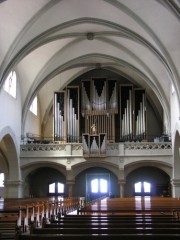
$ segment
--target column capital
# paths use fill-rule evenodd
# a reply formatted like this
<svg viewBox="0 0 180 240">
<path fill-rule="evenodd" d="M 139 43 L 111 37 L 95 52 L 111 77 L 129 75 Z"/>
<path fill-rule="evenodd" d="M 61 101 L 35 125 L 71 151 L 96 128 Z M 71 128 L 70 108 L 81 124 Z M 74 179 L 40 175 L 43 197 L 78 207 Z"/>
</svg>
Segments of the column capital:
<svg viewBox="0 0 180 240">
<path fill-rule="evenodd" d="M 66 184 L 69 185 L 74 185 L 75 184 L 75 180 L 66 180 Z"/>
<path fill-rule="evenodd" d="M 119 179 L 118 181 L 118 185 L 119 184 L 123 185 L 126 184 L 126 180 L 124 179 Z"/>
<path fill-rule="evenodd" d="M 24 183 L 24 181 L 20 180 L 5 180 L 4 183 L 4 185 L 14 185 L 12 186 L 19 185 L 23 185 Z"/>
<path fill-rule="evenodd" d="M 171 184 L 176 186 L 180 186 L 180 179 L 171 179 Z"/>
</svg>

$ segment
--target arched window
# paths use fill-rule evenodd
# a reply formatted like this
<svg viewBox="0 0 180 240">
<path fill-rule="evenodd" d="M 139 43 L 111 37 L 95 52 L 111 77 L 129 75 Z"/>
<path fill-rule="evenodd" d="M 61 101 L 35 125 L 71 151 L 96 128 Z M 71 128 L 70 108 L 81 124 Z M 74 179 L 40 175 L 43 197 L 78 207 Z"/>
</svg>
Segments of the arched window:
<svg viewBox="0 0 180 240">
<path fill-rule="evenodd" d="M 91 192 L 94 193 L 107 193 L 108 191 L 108 181 L 104 179 L 100 178 L 101 179 L 95 178 L 97 179 L 93 179 L 91 182 Z"/>
<path fill-rule="evenodd" d="M 31 105 L 29 110 L 34 114 L 37 116 L 37 97 L 36 95 Z"/>
<path fill-rule="evenodd" d="M 49 194 L 56 195 L 60 194 L 64 194 L 64 184 L 63 184 L 59 182 L 54 182 L 50 184 L 49 185 Z"/>
<path fill-rule="evenodd" d="M 4 90 L 9 93 L 12 97 L 16 98 L 16 84 L 17 80 L 16 77 L 16 73 L 15 71 L 11 71 L 7 78 L 6 79 L 4 85 Z"/>
<path fill-rule="evenodd" d="M 0 187 L 4 187 L 4 173 L 0 173 Z"/>
<path fill-rule="evenodd" d="M 135 195 L 141 195 L 139 196 L 144 195 L 151 195 L 151 183 L 145 182 L 145 181 L 143 182 L 138 182 L 134 184 L 134 187 Z"/>
</svg>

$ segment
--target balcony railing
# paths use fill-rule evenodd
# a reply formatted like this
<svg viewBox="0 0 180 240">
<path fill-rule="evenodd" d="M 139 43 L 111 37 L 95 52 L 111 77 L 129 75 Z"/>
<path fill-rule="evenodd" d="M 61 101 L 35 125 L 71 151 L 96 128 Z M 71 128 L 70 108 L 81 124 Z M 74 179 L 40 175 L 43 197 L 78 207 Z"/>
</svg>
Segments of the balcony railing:
<svg viewBox="0 0 180 240">
<path fill-rule="evenodd" d="M 158 143 L 152 142 L 123 142 L 125 143 L 119 142 L 121 143 L 107 143 L 106 148 L 106 157 L 111 156 L 135 156 L 139 155 L 142 156 L 149 155 L 147 156 L 162 155 L 172 155 L 172 143 L 170 142 L 156 142 Z M 59 142 L 53 143 L 52 142 L 48 144 L 34 143 L 26 144 L 22 144 L 20 147 L 21 153 L 21 157 L 57 157 L 57 156 L 61 158 L 64 157 L 85 157 L 83 154 L 83 147 L 82 143 L 61 143 Z"/>
</svg>

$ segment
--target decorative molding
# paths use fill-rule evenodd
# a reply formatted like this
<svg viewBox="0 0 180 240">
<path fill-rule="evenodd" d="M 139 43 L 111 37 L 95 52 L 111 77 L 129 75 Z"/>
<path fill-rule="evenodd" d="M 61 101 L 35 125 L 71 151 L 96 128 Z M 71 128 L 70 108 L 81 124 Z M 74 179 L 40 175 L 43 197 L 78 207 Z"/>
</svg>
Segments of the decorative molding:
<svg viewBox="0 0 180 240">
<path fill-rule="evenodd" d="M 62 151 L 66 150 L 66 144 L 48 144 L 50 145 L 46 144 L 25 144 L 27 145 L 22 145 L 20 146 L 20 150 L 23 152 L 27 152 L 31 151 L 29 152 L 40 151 Z"/>
<path fill-rule="evenodd" d="M 111 144 L 107 144 L 107 151 L 110 150 L 119 150 L 119 143 L 109 143 Z"/>
<path fill-rule="evenodd" d="M 171 150 L 172 148 L 172 143 L 170 142 L 161 142 L 157 143 L 151 142 L 127 142 L 123 143 L 113 143 L 107 144 L 107 152 L 110 151 L 121 151 L 120 148 L 120 144 L 124 150 L 135 150 L 139 151 L 148 150 L 152 150 L 152 151 L 156 150 L 156 154 L 158 155 L 158 151 L 160 150 L 162 155 L 162 150 Z M 20 146 L 20 151 L 23 152 L 45 152 L 64 151 L 68 150 L 65 147 L 69 145 L 69 142 L 66 146 L 66 144 L 36 144 L 30 143 L 32 144 L 25 144 Z M 71 147 L 73 151 L 76 151 L 83 150 L 83 146 L 80 142 L 79 144 L 72 144 Z M 100 156 L 98 155 L 99 156 L 94 156 L 96 157 Z"/>
<path fill-rule="evenodd" d="M 72 144 L 72 149 L 73 151 L 76 150 L 74 151 L 82 150 L 83 149 L 82 144 Z"/>
<path fill-rule="evenodd" d="M 139 150 L 137 151 L 142 150 L 159 150 L 168 149 L 172 149 L 172 143 L 170 142 L 155 143 L 153 142 L 147 142 L 141 143 L 143 142 L 138 143 L 134 143 L 130 142 L 131 143 L 126 143 L 124 144 L 124 148 L 127 150 Z"/>
</svg>

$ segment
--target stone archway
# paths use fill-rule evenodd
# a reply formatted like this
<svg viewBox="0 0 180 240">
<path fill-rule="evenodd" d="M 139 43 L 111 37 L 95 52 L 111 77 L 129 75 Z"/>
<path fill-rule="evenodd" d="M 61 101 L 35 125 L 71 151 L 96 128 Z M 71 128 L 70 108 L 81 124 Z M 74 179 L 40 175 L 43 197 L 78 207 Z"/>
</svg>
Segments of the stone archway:
<svg viewBox="0 0 180 240">
<path fill-rule="evenodd" d="M 174 157 L 173 170 L 172 187 L 173 197 L 179 197 L 180 195 L 180 136 L 179 131 L 176 131 L 175 137 L 174 140 Z"/>
<path fill-rule="evenodd" d="M 154 166 L 142 166 L 140 167 L 139 167 L 130 172 L 129 173 L 126 178 L 125 195 L 128 196 L 134 196 L 136 195 L 135 190 L 135 184 L 138 183 L 143 183 L 145 182 L 151 185 L 151 190 L 148 194 L 148 196 L 164 196 L 162 195 L 166 193 L 166 196 L 171 196 L 171 192 L 170 185 L 171 185 L 170 180 L 170 176 L 164 171 Z M 143 190 L 142 192 L 137 195 L 143 196 L 147 195 L 145 194 Z"/>
<path fill-rule="evenodd" d="M 66 182 L 66 179 L 64 175 L 56 169 L 51 167 L 47 167 L 43 166 L 45 167 L 40 167 L 36 169 L 35 169 L 31 172 L 29 174 L 26 178 L 26 181 L 25 181 L 28 188 L 28 191 L 25 192 L 25 196 L 38 197 L 57 196 L 57 193 L 54 193 L 54 195 L 49 193 L 49 185 L 52 183 L 63 183 L 65 186 Z M 63 195 L 66 195 L 66 193 L 63 193 Z"/>
<path fill-rule="evenodd" d="M 3 129 L 0 133 L 0 151 L 1 155 L 0 159 L 2 160 L 2 167 L 3 165 L 2 173 L 3 171 L 5 175 L 4 188 L 4 197 L 7 198 L 18 197 L 22 197 L 22 187 L 21 174 L 19 160 L 18 153 L 18 149 L 15 136 L 14 135 L 12 131 L 9 127 Z"/>
</svg>

